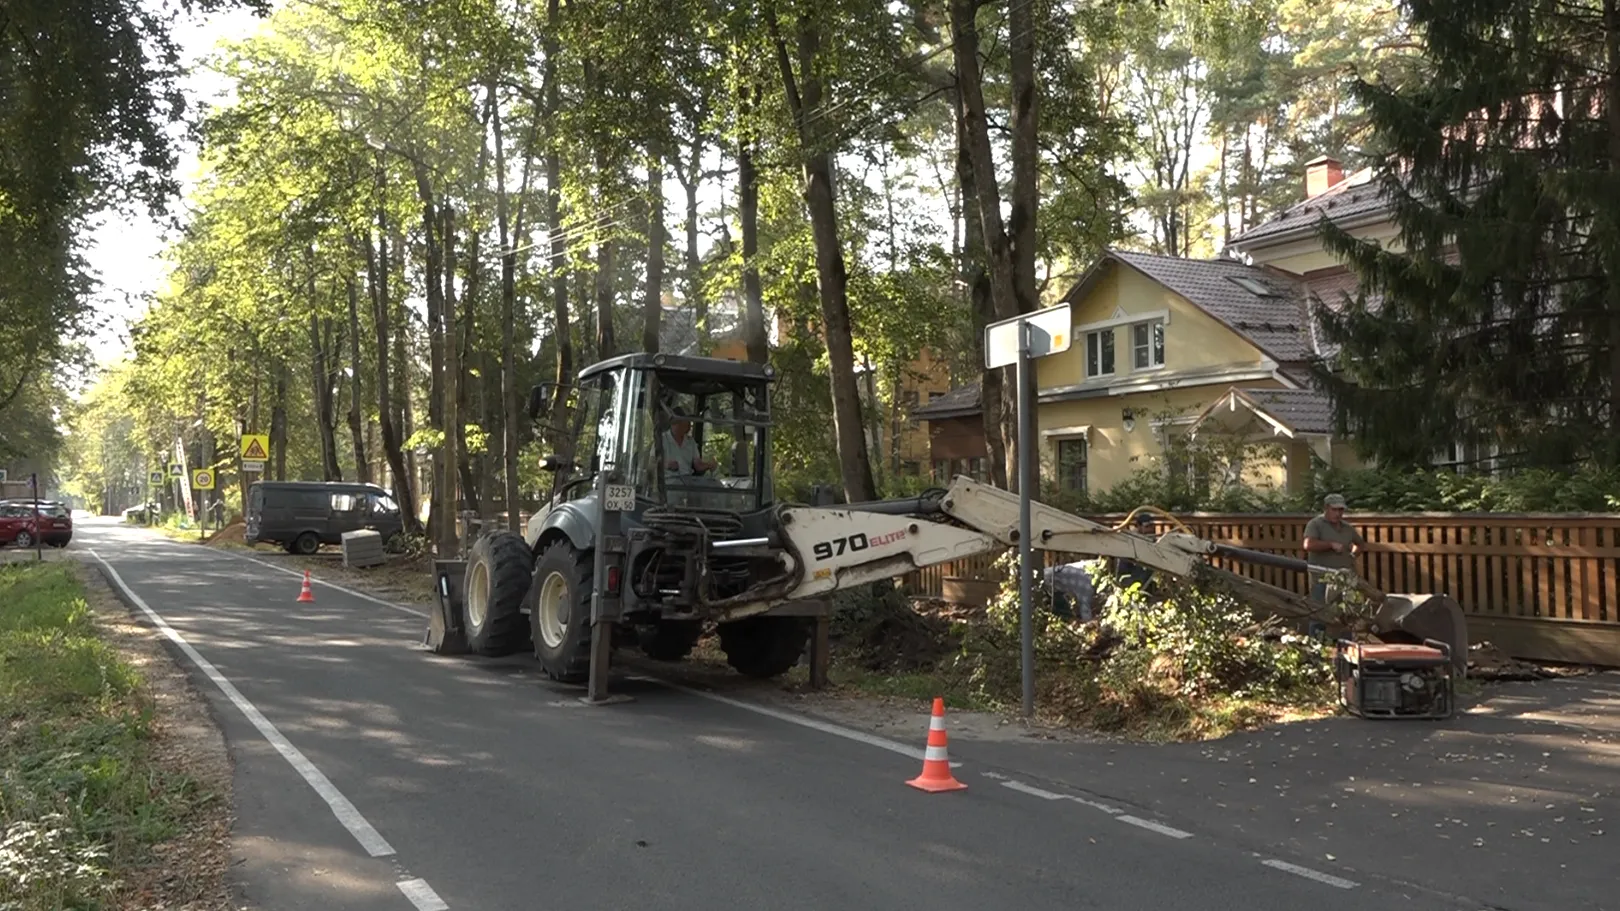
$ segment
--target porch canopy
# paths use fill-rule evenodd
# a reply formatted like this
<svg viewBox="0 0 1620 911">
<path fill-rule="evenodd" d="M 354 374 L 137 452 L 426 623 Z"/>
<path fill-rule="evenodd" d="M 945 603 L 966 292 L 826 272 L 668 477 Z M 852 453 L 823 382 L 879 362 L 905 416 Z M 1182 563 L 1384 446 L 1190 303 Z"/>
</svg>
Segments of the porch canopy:
<svg viewBox="0 0 1620 911">
<path fill-rule="evenodd" d="M 1232 387 L 1203 410 L 1188 429 L 1188 434 L 1223 433 L 1254 443 L 1294 440 L 1306 443 L 1319 458 L 1330 464 L 1333 432 L 1332 405 L 1324 394 L 1310 389 L 1248 388 Z"/>
</svg>

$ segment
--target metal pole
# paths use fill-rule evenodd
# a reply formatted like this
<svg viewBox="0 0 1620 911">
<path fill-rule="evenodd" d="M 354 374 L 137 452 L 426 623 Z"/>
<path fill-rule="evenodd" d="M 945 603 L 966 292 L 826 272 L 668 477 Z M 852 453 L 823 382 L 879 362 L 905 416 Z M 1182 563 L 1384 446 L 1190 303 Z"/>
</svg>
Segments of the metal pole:
<svg viewBox="0 0 1620 911">
<path fill-rule="evenodd" d="M 1022 710 L 1025 718 L 1032 718 L 1034 709 L 1033 574 L 1031 532 L 1031 509 L 1032 487 L 1030 450 L 1033 416 L 1028 405 L 1031 383 L 1030 371 L 1029 324 L 1025 321 L 1018 324 L 1018 353 L 1016 372 L 1018 428 L 1017 449 L 1020 506 L 1019 525 L 1019 572 L 1022 682 Z"/>
</svg>

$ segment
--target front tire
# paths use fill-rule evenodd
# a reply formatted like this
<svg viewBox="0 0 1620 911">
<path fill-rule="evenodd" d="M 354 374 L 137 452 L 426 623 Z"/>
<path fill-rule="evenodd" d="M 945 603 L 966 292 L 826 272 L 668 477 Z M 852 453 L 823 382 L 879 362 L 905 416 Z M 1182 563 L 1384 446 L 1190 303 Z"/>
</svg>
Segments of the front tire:
<svg viewBox="0 0 1620 911">
<path fill-rule="evenodd" d="M 512 532 L 500 532 L 479 538 L 472 547 L 465 572 L 463 600 L 464 627 L 470 651 L 488 657 L 501 657 L 521 651 L 526 645 L 526 628 L 521 608 L 532 578 L 533 556 L 525 540 Z"/>
<path fill-rule="evenodd" d="M 808 643 L 810 628 L 803 618 L 755 616 L 719 625 L 719 632 L 722 648 L 730 665 L 745 676 L 762 679 L 774 678 L 784 674 L 798 663 Z"/>
<path fill-rule="evenodd" d="M 532 582 L 538 589 L 531 613 L 531 635 L 536 657 L 548 675 L 555 680 L 566 683 L 585 683 L 589 674 L 591 638 L 591 599 L 594 573 L 593 554 L 589 551 L 578 551 L 565 539 L 547 546 L 535 568 Z"/>
</svg>

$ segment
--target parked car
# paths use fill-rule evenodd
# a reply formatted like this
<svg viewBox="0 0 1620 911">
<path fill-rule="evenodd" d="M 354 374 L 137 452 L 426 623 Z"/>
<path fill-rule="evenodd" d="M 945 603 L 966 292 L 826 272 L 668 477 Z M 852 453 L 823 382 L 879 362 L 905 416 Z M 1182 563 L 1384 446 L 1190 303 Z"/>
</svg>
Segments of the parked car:
<svg viewBox="0 0 1620 911">
<path fill-rule="evenodd" d="M 72 509 L 58 501 L 13 499 L 0 502 L 0 524 L 4 524 L 9 530 L 0 530 L 0 544 L 13 543 L 23 547 L 33 547 L 35 535 L 45 546 L 66 547 L 71 541 L 73 534 Z"/>
<path fill-rule="evenodd" d="M 366 529 L 376 530 L 387 544 L 393 547 L 404 526 L 403 514 L 392 494 L 380 486 L 355 482 L 257 482 L 250 487 L 245 518 L 244 540 L 251 545 L 259 543 L 276 544 L 293 553 L 314 554 L 322 544 L 339 545 L 344 532 Z"/>
</svg>

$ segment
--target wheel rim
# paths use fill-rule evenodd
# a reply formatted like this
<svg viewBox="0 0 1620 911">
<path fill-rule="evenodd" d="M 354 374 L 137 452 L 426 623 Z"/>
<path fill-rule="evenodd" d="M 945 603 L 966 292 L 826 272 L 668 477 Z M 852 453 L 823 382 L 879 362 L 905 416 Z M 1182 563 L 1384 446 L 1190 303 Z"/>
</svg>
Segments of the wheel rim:
<svg viewBox="0 0 1620 911">
<path fill-rule="evenodd" d="M 567 579 L 561 573 L 553 572 L 546 579 L 542 586 L 537 605 L 538 630 L 545 645 L 551 648 L 557 648 L 562 644 L 568 625 L 566 617 L 568 590 Z"/>
<path fill-rule="evenodd" d="M 476 629 L 481 629 L 487 617 L 490 582 L 487 565 L 481 561 L 473 564 L 470 570 L 466 609 L 469 626 Z"/>
<path fill-rule="evenodd" d="M 17 543 L 20 547 L 28 547 L 32 546 L 33 539 L 30 533 L 25 531 L 19 533 L 16 539 Z"/>
</svg>

